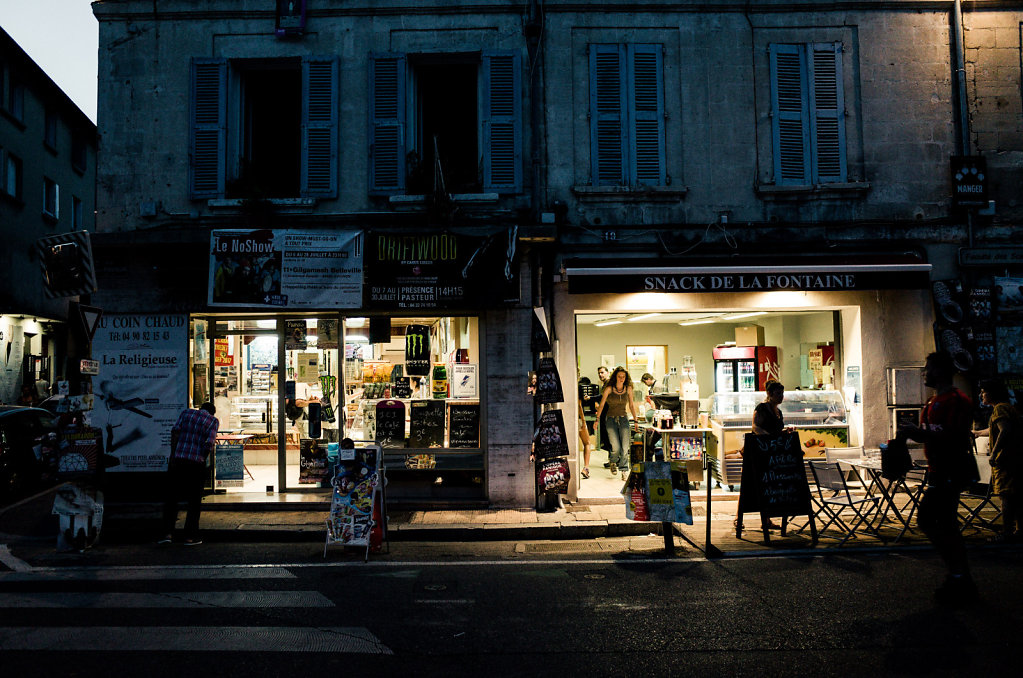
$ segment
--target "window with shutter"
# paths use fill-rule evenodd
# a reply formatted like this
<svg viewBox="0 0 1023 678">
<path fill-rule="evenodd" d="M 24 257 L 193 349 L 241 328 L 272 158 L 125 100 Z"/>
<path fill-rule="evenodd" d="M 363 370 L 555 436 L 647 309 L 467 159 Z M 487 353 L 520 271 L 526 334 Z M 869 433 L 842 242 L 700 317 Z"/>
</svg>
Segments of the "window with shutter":
<svg viewBox="0 0 1023 678">
<path fill-rule="evenodd" d="M 489 191 L 512 193 L 522 191 L 521 130 L 521 65 L 519 53 L 489 51 L 483 53 L 483 76 L 481 116 L 484 145 L 484 164 L 483 189 Z"/>
<path fill-rule="evenodd" d="M 775 182 L 779 185 L 805 185 L 846 181 L 846 159 L 843 97 L 841 71 L 841 43 L 811 44 L 770 44 L 770 64 L 772 99 L 772 132 L 774 155 Z"/>
<path fill-rule="evenodd" d="M 190 171 L 189 184 L 191 198 L 211 198 L 220 196 L 224 193 L 226 74 L 226 61 L 222 59 L 197 59 L 192 59 L 191 72 L 192 89 L 191 96 Z"/>
<path fill-rule="evenodd" d="M 369 182 L 370 192 L 374 194 L 394 194 L 403 192 L 405 185 L 405 141 L 404 137 L 405 119 L 405 87 L 406 75 L 404 54 L 370 55 L 370 141 L 369 161 L 370 173 Z"/>
<path fill-rule="evenodd" d="M 338 59 L 331 57 L 305 57 L 303 62 L 302 155 L 301 196 L 306 197 L 333 198 L 337 196 L 338 148 L 337 100 L 338 84 Z"/>
<path fill-rule="evenodd" d="M 590 107 L 592 183 L 597 186 L 662 186 L 666 183 L 663 78 L 663 46 L 642 44 L 612 45 L 595 44 L 590 46 Z"/>
</svg>

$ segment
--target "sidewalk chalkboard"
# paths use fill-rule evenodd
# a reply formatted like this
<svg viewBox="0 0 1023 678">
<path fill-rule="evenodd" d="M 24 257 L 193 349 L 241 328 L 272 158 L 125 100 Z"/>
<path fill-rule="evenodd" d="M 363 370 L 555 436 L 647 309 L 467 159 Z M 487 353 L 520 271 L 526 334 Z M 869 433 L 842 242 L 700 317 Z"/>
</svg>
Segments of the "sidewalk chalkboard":
<svg viewBox="0 0 1023 678">
<path fill-rule="evenodd" d="M 434 400 L 413 400 L 410 405 L 410 433 L 407 447 L 414 448 L 442 447 L 444 434 L 446 402 L 442 400 Z"/>
<path fill-rule="evenodd" d="M 748 432 L 745 437 L 738 513 L 740 517 L 738 526 L 741 530 L 741 517 L 743 513 L 758 512 L 765 522 L 767 518 L 776 517 L 784 518 L 800 515 L 812 516 L 811 496 L 804 466 L 803 455 L 797 432 L 778 435 L 756 435 Z M 816 527 L 811 519 L 810 524 L 812 537 L 816 541 Z"/>
<path fill-rule="evenodd" d="M 405 406 L 401 401 L 393 400 L 386 400 L 376 403 L 376 429 L 375 440 L 382 448 L 405 448 Z"/>
<path fill-rule="evenodd" d="M 457 404 L 451 403 L 448 408 L 449 428 L 449 448 L 480 448 L 480 404 Z"/>
</svg>

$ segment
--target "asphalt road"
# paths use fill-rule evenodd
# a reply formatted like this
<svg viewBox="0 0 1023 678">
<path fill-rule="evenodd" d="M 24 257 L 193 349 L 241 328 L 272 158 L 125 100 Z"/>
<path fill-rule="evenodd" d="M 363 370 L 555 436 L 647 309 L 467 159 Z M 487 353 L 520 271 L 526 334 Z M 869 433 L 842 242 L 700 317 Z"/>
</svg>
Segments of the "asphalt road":
<svg viewBox="0 0 1023 678">
<path fill-rule="evenodd" d="M 761 557 L 708 561 L 689 551 L 670 561 L 660 557 L 658 537 L 596 543 L 409 544 L 364 564 L 358 554 L 333 552 L 324 560 L 319 544 L 211 544 L 195 547 L 114 546 L 81 556 L 19 558 L 17 549 L 0 572 L 0 663 L 3 676 L 348 676 L 428 676 L 757 675 L 844 676 L 1017 675 L 1023 589 L 1018 582 L 1023 548 L 975 548 L 970 554 L 983 599 L 967 608 L 947 608 L 935 604 L 931 591 L 942 579 L 942 567 L 930 550 L 782 557 Z"/>
</svg>

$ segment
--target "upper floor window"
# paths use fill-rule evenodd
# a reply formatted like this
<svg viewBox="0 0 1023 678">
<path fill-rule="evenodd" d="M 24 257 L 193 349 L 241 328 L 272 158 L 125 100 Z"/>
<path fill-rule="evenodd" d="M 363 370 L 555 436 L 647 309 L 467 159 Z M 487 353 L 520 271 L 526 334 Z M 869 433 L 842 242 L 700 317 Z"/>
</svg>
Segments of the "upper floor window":
<svg viewBox="0 0 1023 678">
<path fill-rule="evenodd" d="M 57 147 L 58 119 L 58 115 L 52 110 L 47 110 L 45 114 L 44 125 L 44 134 L 43 141 L 45 146 L 52 151 L 56 151 Z"/>
<path fill-rule="evenodd" d="M 278 198 L 307 197 L 335 197 L 337 193 L 338 161 L 338 60 L 334 57 L 304 57 L 291 59 L 255 60 L 193 59 L 192 68 L 190 159 L 190 192 L 193 198 L 243 197 Z"/>
<path fill-rule="evenodd" d="M 770 44 L 770 66 L 774 176 L 776 185 L 811 185 L 847 182 L 847 167 L 841 43 L 824 43 Z"/>
<path fill-rule="evenodd" d="M 82 200 L 76 196 L 72 196 L 72 225 L 75 230 L 82 230 L 84 227 L 84 205 Z"/>
<path fill-rule="evenodd" d="M 370 192 L 377 195 L 429 193 L 441 188 L 449 193 L 516 193 L 522 191 L 522 122 L 521 57 L 517 52 L 488 50 L 479 53 L 426 55 L 376 54 L 370 58 Z"/>
<path fill-rule="evenodd" d="M 20 200 L 22 197 L 22 162 L 20 158 L 7 151 L 0 149 L 0 187 L 2 187 L 4 193 L 13 198 Z"/>
<path fill-rule="evenodd" d="M 24 100 L 25 90 L 24 85 L 11 77 L 9 80 L 9 87 L 7 105 L 7 110 L 13 117 L 19 121 L 24 121 Z"/>
<path fill-rule="evenodd" d="M 591 44 L 589 50 L 591 181 L 594 186 L 662 186 L 666 184 L 663 73 L 663 47 L 657 44 Z"/>
<path fill-rule="evenodd" d="M 84 173 L 87 168 L 87 162 L 88 148 L 85 141 L 80 133 L 73 133 L 72 137 L 71 160 L 72 168 L 80 173 Z"/>
<path fill-rule="evenodd" d="M 48 177 L 43 177 L 43 214 L 54 219 L 59 219 L 59 187 L 57 183 Z"/>
</svg>

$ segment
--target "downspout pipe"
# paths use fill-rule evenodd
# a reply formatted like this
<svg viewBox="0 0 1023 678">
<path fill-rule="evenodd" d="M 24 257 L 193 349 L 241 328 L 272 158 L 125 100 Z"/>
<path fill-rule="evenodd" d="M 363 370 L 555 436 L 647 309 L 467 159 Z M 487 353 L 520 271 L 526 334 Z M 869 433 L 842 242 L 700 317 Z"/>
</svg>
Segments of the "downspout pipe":
<svg viewBox="0 0 1023 678">
<path fill-rule="evenodd" d="M 965 52 L 963 27 L 962 6 L 961 0 L 954 0 L 953 5 L 952 23 L 953 79 L 956 89 L 957 108 L 956 125 L 958 148 L 960 155 L 967 156 L 971 154 L 971 135 L 969 123 L 965 63 Z M 972 247 L 974 242 L 973 231 L 973 210 L 968 208 L 966 212 L 966 218 L 968 246 Z"/>
</svg>

